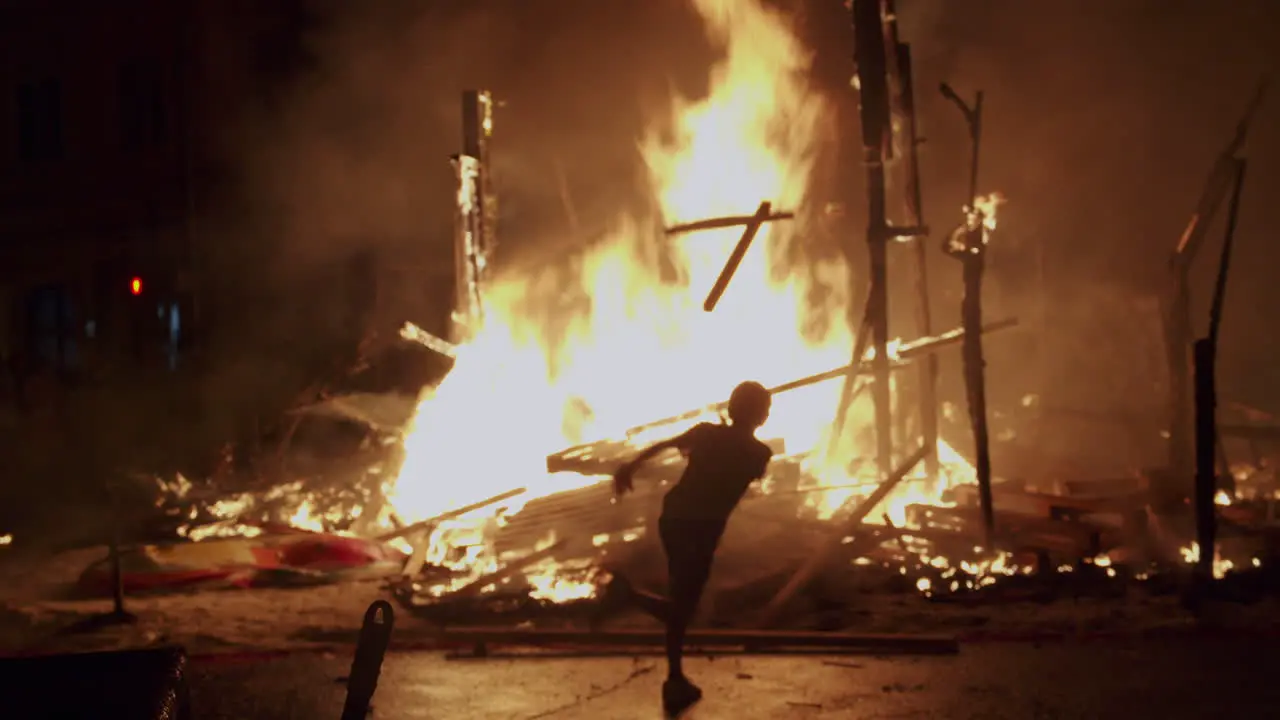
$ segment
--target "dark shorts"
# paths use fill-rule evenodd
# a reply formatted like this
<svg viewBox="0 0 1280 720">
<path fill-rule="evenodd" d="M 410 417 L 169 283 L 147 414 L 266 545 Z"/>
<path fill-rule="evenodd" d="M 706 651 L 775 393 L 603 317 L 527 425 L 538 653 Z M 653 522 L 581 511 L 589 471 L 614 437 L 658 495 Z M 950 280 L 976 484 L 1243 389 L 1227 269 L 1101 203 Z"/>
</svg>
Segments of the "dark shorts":
<svg viewBox="0 0 1280 720">
<path fill-rule="evenodd" d="M 667 558 L 671 600 L 674 604 L 689 606 L 696 605 L 708 580 L 717 547 L 725 528 L 725 522 L 671 518 L 663 516 L 659 520 L 659 532 Z"/>
</svg>

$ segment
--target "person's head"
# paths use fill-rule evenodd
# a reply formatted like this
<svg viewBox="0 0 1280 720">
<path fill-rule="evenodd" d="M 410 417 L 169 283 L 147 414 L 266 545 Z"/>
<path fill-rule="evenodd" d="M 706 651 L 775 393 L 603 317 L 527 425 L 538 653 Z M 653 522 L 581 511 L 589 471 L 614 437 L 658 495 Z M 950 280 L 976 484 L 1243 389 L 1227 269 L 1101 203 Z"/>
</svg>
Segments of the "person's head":
<svg viewBox="0 0 1280 720">
<path fill-rule="evenodd" d="M 748 428 L 753 430 L 763 425 L 768 418 L 771 406 L 771 395 L 764 386 L 757 382 L 749 381 L 740 384 L 733 390 L 728 402 L 728 416 L 733 425 Z"/>
</svg>

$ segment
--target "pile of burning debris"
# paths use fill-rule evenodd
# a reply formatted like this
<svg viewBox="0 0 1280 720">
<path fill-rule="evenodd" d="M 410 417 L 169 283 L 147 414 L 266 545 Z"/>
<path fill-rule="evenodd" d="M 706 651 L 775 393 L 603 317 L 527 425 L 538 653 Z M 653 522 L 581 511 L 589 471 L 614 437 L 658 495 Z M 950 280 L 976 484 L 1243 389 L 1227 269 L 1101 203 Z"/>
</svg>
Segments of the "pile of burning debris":
<svg viewBox="0 0 1280 720">
<path fill-rule="evenodd" d="M 782 452 L 760 491 L 747 499 L 729 524 L 709 592 L 716 622 L 729 625 L 770 624 L 807 615 L 794 612 L 797 606 L 849 603 L 851 592 L 912 592 L 935 601 L 976 602 L 1039 600 L 1085 595 L 1114 596 L 1139 583 L 1153 591 L 1176 590 L 1197 558 L 1188 510 L 1167 512 L 1154 507 L 1151 479 L 1143 476 L 1061 481 L 1053 488 L 1036 489 L 1015 481 L 995 485 L 995 537 L 987 550 L 976 485 L 963 476 L 965 462 L 940 444 L 950 478 L 934 480 L 914 468 L 925 454 L 919 451 L 886 480 L 847 487 L 823 485 L 806 472 L 804 460 Z M 602 473 L 614 467 L 633 450 L 621 444 L 601 444 L 548 456 L 548 469 L 591 473 L 589 486 L 536 497 L 506 511 L 502 507 L 528 491 L 517 489 L 409 528 L 415 551 L 393 592 L 405 607 L 442 622 L 474 622 L 479 619 L 552 616 L 595 602 L 612 573 L 625 574 L 633 583 L 660 591 L 665 571 L 654 528 L 662 494 L 683 466 L 675 456 L 638 481 L 636 493 L 618 501 Z M 1233 496 L 1225 489 L 1219 496 L 1219 522 L 1224 529 L 1215 573 L 1256 584 L 1280 549 L 1280 524 L 1273 518 L 1278 489 L 1273 469 L 1252 466 L 1236 468 Z"/>
<path fill-rule="evenodd" d="M 773 385 L 774 414 L 761 432 L 776 452 L 768 476 L 731 519 L 708 593 L 717 624 L 775 626 L 807 615 L 797 609 L 846 604 L 856 592 L 907 592 L 933 601 L 994 602 L 1122 592 L 1139 582 L 1155 590 L 1174 588 L 1200 558 L 1193 531 L 1190 469 L 1101 478 L 1041 471 L 1034 480 L 993 479 L 989 462 L 980 337 L 1017 321 L 983 322 L 978 304 L 981 259 L 995 222 L 997 199 L 973 197 L 947 247 L 965 262 L 964 327 L 940 334 L 929 328 L 923 250 L 919 253 L 920 340 L 904 343 L 888 339 L 885 253 L 892 237 L 919 249 L 928 235 L 919 218 L 918 185 L 910 158 L 892 166 L 908 174 L 907 222 L 892 228 L 885 218 L 885 163 L 867 163 L 872 196 L 872 279 L 861 328 L 846 327 L 852 284 L 845 262 L 816 260 L 801 268 L 779 267 L 795 239 L 774 227 L 797 214 L 773 211 L 769 198 L 789 207 L 805 207 L 823 102 L 805 83 L 797 38 L 758 2 L 694 0 L 716 36 L 729 46 L 706 99 L 678 107 L 679 115 L 642 145 L 664 219 L 681 222 L 658 237 L 638 237 L 650 223 L 626 216 L 617 235 L 595 245 L 574 265 L 591 309 L 542 327 L 525 307 L 539 291 L 563 305 L 564 289 L 541 279 L 486 276 L 492 242 L 486 146 L 492 127 L 487 93 L 464 96 L 465 154 L 458 157 L 458 331 L 452 344 L 409 325 L 401 335 L 454 360 L 448 376 L 421 398 L 337 399 L 307 412 L 340 416 L 370 429 L 347 471 L 313 472 L 314 480 L 234 495 L 173 483 L 163 484 L 165 513 L 189 547 L 238 544 L 216 562 L 320 582 L 326 570 L 354 567 L 391 577 L 390 591 L 411 612 L 448 623 L 579 615 L 599 603 L 612 575 L 658 590 L 666 574 L 654 527 L 662 495 L 683 469 L 678 455 L 650 465 L 631 496 L 616 499 L 608 476 L 640 447 L 720 415 L 716 403 L 636 426 L 686 403 L 710 401 L 745 377 Z M 1252 460 L 1246 468 L 1220 461 L 1214 574 L 1266 590 L 1280 537 L 1274 506 L 1280 490 L 1266 445 L 1280 437 L 1275 417 L 1265 425 L 1220 426 L 1220 445 L 1245 440 Z M 897 42 L 891 3 L 855 0 L 859 77 L 867 157 L 891 147 L 915 148 L 914 137 L 884 138 L 886 132 L 914 132 L 908 54 Z M 936 356 L 952 345 L 962 345 L 975 449 L 972 464 L 939 436 Z M 674 284 L 656 267 L 638 267 L 634 248 L 644 241 L 681 272 Z M 981 104 L 969 108 L 952 92 L 976 136 Z M 626 368 L 642 368 L 649 381 L 627 380 Z M 829 307 L 813 309 L 813 297 L 829 298 Z M 785 138 L 762 129 L 787 126 Z M 547 452 L 592 437 L 605 439 Z M 755 215 L 734 215 L 760 202 Z"/>
<path fill-rule="evenodd" d="M 364 469 L 363 482 L 311 485 L 295 481 L 259 493 L 209 494 L 180 477 L 163 485 L 164 512 L 178 523 L 173 532 L 190 543 L 140 548 L 125 571 L 129 593 L 203 583 L 297 585 L 359 577 L 386 579 L 395 598 L 413 612 L 446 624 L 590 616 L 614 573 L 661 593 L 666 571 L 654 528 L 662 494 L 683 468 L 679 454 L 660 458 L 625 499 L 615 499 L 608 475 L 639 446 L 620 440 L 579 446 L 547 456 L 544 488 L 514 488 L 411 524 L 399 521 L 385 499 L 394 496 L 377 465 Z M 973 471 L 966 460 L 944 443 L 938 445 L 940 477 L 928 476 L 919 450 L 885 480 L 832 484 L 815 475 L 807 453 L 789 453 L 782 440 L 772 439 L 777 455 L 766 480 L 744 502 L 729 524 L 708 595 L 714 622 L 725 625 L 767 625 L 810 615 L 798 609 L 848 604 L 860 593 L 907 593 L 938 602 L 988 603 L 1121 594 L 1138 583 L 1155 590 L 1176 589 L 1197 557 L 1187 508 L 1157 508 L 1149 476 L 1062 480 L 1040 487 L 1009 480 L 994 485 L 995 535 L 988 551 Z M 1232 439 L 1233 450 L 1253 454 L 1251 463 L 1235 465 L 1218 498 L 1221 538 L 1215 573 L 1268 590 L 1280 539 L 1276 510 L 1280 489 L 1268 450 L 1280 434 L 1255 423 L 1248 439 Z M 708 416 L 714 407 L 662 425 L 671 434 Z M 109 568 L 100 564 L 84 574 L 87 586 L 103 586 Z M 385 509 L 360 523 L 369 507 Z"/>
</svg>

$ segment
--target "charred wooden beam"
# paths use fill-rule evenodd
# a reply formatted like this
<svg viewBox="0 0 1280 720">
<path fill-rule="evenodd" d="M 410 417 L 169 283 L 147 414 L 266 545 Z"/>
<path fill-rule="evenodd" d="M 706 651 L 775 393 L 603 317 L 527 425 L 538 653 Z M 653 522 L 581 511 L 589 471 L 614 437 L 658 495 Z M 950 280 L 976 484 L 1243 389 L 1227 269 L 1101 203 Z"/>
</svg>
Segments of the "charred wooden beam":
<svg viewBox="0 0 1280 720">
<path fill-rule="evenodd" d="M 628 444 L 606 441 L 601 443 L 585 446 L 578 446 L 578 452 L 571 454 L 567 452 L 555 454 L 547 457 L 547 473 L 563 472 L 574 472 L 590 475 L 611 475 L 634 452 L 634 448 Z M 786 455 L 786 444 L 784 439 L 777 438 L 764 441 L 773 451 L 775 456 Z M 670 455 L 676 456 L 673 450 Z"/>
<path fill-rule="evenodd" d="M 851 7 L 855 38 L 855 60 L 860 100 L 860 114 L 863 145 L 863 158 L 867 179 L 868 220 L 866 238 L 870 259 L 870 285 L 867 309 L 875 355 L 871 365 L 876 382 L 873 388 L 877 445 L 877 461 L 881 475 L 887 477 L 892 471 L 892 431 L 891 390 L 889 384 L 890 365 L 887 350 L 890 341 L 888 323 L 887 250 L 890 234 L 886 213 L 886 193 L 884 160 L 890 125 L 889 91 L 887 79 L 883 0 L 853 0 Z"/>
<path fill-rule="evenodd" d="M 1192 216 L 1169 259 L 1170 283 L 1164 310 L 1166 355 L 1169 375 L 1170 391 L 1168 417 L 1170 478 L 1184 480 L 1191 476 L 1194 463 L 1192 370 L 1190 366 L 1190 350 L 1194 336 L 1190 314 L 1191 305 L 1189 271 L 1214 218 L 1230 190 L 1236 169 L 1237 158 L 1269 84 L 1264 77 L 1259 83 L 1230 140 L 1216 159 Z M 1176 486 L 1159 488 L 1168 499 L 1185 497 L 1185 489 Z"/>
<path fill-rule="evenodd" d="M 994 512 L 991 493 L 991 477 L 985 384 L 985 365 L 980 334 L 973 331 L 982 325 L 981 296 L 987 238 L 985 219 L 977 206 L 978 194 L 977 185 L 982 134 L 983 93 L 979 91 L 971 107 L 948 85 L 944 82 L 940 88 L 943 95 L 954 103 L 963 114 L 971 139 L 971 157 L 969 179 L 969 199 L 964 225 L 956 230 L 945 249 L 962 264 L 964 293 L 962 305 L 962 325 L 967 330 L 962 355 L 968 408 L 975 442 L 975 468 L 980 494 L 986 534 L 986 547 L 991 547 L 994 531 Z"/>
<path fill-rule="evenodd" d="M 1216 424 L 1215 420 L 1216 402 L 1215 372 L 1216 364 L 1214 341 L 1202 338 L 1193 344 L 1195 458 L 1194 493 L 1193 491 L 1196 533 L 1199 555 L 1195 569 L 1196 578 L 1202 583 L 1212 582 L 1216 545 L 1217 526 L 1215 497 L 1217 490 L 1215 452 Z"/>
<path fill-rule="evenodd" d="M 959 647 L 955 638 L 940 636 L 866 635 L 828 632 L 693 629 L 686 636 L 686 645 L 692 647 L 742 647 L 747 649 L 792 648 L 817 648 L 835 651 L 852 651 L 888 653 L 955 654 Z M 572 629 L 530 628 L 526 629 L 477 627 L 473 628 L 456 627 L 442 630 L 437 637 L 441 642 L 471 645 L 527 645 L 642 647 L 662 646 L 665 642 L 665 633 L 661 630 L 613 630 L 595 631 Z"/>
<path fill-rule="evenodd" d="M 746 225 L 741 237 L 727 260 L 725 265 L 708 295 L 704 303 L 704 312 L 712 312 L 722 296 L 763 223 L 767 221 L 770 215 L 771 205 L 768 201 L 764 201 L 760 205 L 756 213 Z"/>
<path fill-rule="evenodd" d="M 406 322 L 401 329 L 399 334 L 402 339 L 421 345 L 451 359 L 456 359 L 457 351 L 457 346 L 425 330 L 411 322 Z"/>
<path fill-rule="evenodd" d="M 787 582 L 770 601 L 762 611 L 757 621 L 757 626 L 766 627 L 774 624 L 787 603 L 812 580 L 834 550 L 838 548 L 855 527 L 859 525 L 874 508 L 888 496 L 923 458 L 928 452 L 922 447 L 885 478 L 871 495 L 861 502 L 849 516 L 839 520 L 837 531 L 832 533 L 828 540 L 800 566 Z"/>
<path fill-rule="evenodd" d="M 916 225 L 924 225 L 922 194 L 917 149 L 921 141 L 918 136 L 914 97 L 913 68 L 909 44 L 898 44 L 896 48 L 899 79 L 899 110 L 902 118 L 903 148 L 905 156 L 907 222 Z M 920 366 L 917 391 L 923 444 L 930 450 L 924 461 L 929 478 L 937 478 L 941 469 L 937 452 L 938 418 L 937 384 L 939 375 L 939 365 L 937 356 L 929 353 Z M 914 244 L 913 252 L 916 296 L 915 313 L 918 332 L 924 337 L 933 333 L 929 294 L 928 255 L 926 243 L 921 239 Z"/>
<path fill-rule="evenodd" d="M 530 547 L 550 536 L 592 538 L 598 535 L 612 535 L 644 526 L 658 514 L 665 486 L 655 483 L 639 483 L 635 492 L 620 500 L 615 500 L 613 489 L 610 483 L 602 483 L 580 490 L 561 493 L 532 501 L 507 521 L 494 538 L 499 552 Z"/>
<path fill-rule="evenodd" d="M 844 436 L 845 426 L 850 408 L 866 386 L 862 381 L 867 372 L 866 363 L 867 346 L 871 332 L 871 310 L 869 297 L 862 321 L 856 334 L 850 364 L 841 370 L 840 375 L 843 379 L 837 411 L 828 440 L 828 453 L 834 455 Z"/>
<path fill-rule="evenodd" d="M 948 346 L 960 343 L 966 334 L 964 328 L 958 328 L 933 337 L 919 339 L 899 346 L 896 353 L 897 364 L 890 366 L 897 368 L 906 367 L 906 362 L 934 353 Z M 868 374 L 867 363 L 863 360 L 856 363 L 801 378 L 769 388 L 771 394 L 776 395 L 844 377 L 853 372 Z M 627 444 L 612 439 L 574 446 L 548 456 L 548 468 L 567 462 L 574 458 L 601 456 L 611 452 L 622 452 L 621 448 L 630 448 Z M 727 403 L 717 403 L 632 427 L 624 433 L 628 438 L 662 426 L 693 420 L 704 415 L 721 411 L 726 407 Z M 1006 318 L 985 324 L 981 329 L 984 334 L 994 332 L 1018 326 L 1018 318 Z"/>
<path fill-rule="evenodd" d="M 442 522 L 456 518 L 474 511 L 503 501 L 518 496 L 528 491 L 524 488 L 516 488 L 492 497 L 468 505 L 398 529 L 378 536 L 378 540 L 384 542 L 410 534 L 428 529 Z"/>
<path fill-rule="evenodd" d="M 773 212 L 766 211 L 762 217 L 758 211 L 756 215 L 744 216 L 730 216 L 707 219 L 669 227 L 664 230 L 667 235 L 683 234 L 739 226 L 748 226 L 759 223 L 793 219 L 795 216 L 794 212 L 785 211 Z"/>
<path fill-rule="evenodd" d="M 896 355 L 899 359 L 908 360 L 934 353 L 939 349 L 946 346 L 962 342 L 969 334 L 968 329 L 962 326 L 938 335 L 903 344 L 898 347 Z M 999 320 L 982 323 L 979 328 L 981 334 L 987 334 L 1019 326 L 1019 320 L 1015 317 L 1009 317 Z"/>
<path fill-rule="evenodd" d="M 1233 247 L 1241 193 L 1246 169 L 1246 161 L 1235 161 L 1235 171 L 1226 230 L 1210 313 L 1208 334 L 1194 344 L 1195 432 L 1196 467 L 1194 491 L 1197 535 L 1200 553 L 1197 564 L 1197 576 L 1203 583 L 1213 579 L 1213 565 L 1216 552 L 1216 511 L 1215 496 L 1217 490 L 1215 456 L 1218 437 L 1216 423 L 1216 356 L 1230 260 Z"/>
<path fill-rule="evenodd" d="M 515 560 L 509 562 L 500 569 L 482 576 L 448 595 L 452 598 L 460 598 L 471 597 L 479 594 L 488 586 L 497 584 L 535 564 L 553 556 L 566 545 L 566 540 L 559 540 L 545 548 L 535 551 Z"/>
</svg>

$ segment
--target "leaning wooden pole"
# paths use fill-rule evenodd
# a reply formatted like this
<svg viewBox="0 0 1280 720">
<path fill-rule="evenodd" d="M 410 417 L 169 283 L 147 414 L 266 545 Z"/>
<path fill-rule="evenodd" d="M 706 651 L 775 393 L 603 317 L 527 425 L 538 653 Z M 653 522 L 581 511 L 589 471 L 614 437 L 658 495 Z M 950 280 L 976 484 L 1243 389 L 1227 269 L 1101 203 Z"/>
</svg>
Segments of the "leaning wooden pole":
<svg viewBox="0 0 1280 720">
<path fill-rule="evenodd" d="M 860 502 L 851 513 L 836 520 L 838 524 L 825 543 L 802 564 L 797 569 L 762 610 L 756 621 L 757 627 L 766 628 L 776 623 L 783 609 L 817 574 L 846 537 L 892 492 L 921 461 L 927 450 L 922 447 L 883 479 L 875 491 L 868 497 Z"/>
<path fill-rule="evenodd" d="M 855 38 L 855 61 L 860 94 L 860 114 L 863 143 L 863 161 L 866 173 L 868 210 L 866 236 L 870 261 L 869 273 L 870 283 L 866 310 L 875 354 L 872 363 L 874 379 L 873 395 L 877 444 L 877 463 L 882 478 L 893 472 L 893 454 L 890 367 L 887 349 L 889 341 L 888 318 L 887 249 L 890 233 L 887 220 L 884 151 L 890 125 L 890 117 L 882 0 L 852 0 L 852 10 Z M 846 382 L 846 394 L 852 392 L 853 382 Z M 855 364 L 861 359 L 855 356 L 850 363 Z"/>
<path fill-rule="evenodd" d="M 1217 212 L 1230 189 L 1238 153 L 1243 145 L 1269 85 L 1269 79 L 1264 77 L 1259 82 L 1229 141 L 1215 160 L 1194 211 L 1169 260 L 1170 288 L 1164 302 L 1164 322 L 1166 351 L 1170 388 L 1168 419 L 1168 455 L 1169 481 L 1156 489 L 1162 502 L 1179 502 L 1185 498 L 1186 479 L 1191 476 L 1194 463 L 1194 386 L 1188 351 L 1193 342 L 1191 319 L 1190 269 Z"/>
<path fill-rule="evenodd" d="M 983 93 L 979 91 L 973 106 L 969 106 L 945 82 L 941 87 L 942 94 L 958 106 L 965 118 L 970 133 L 972 150 L 969 178 L 969 203 L 964 224 L 958 228 L 946 245 L 947 252 L 962 263 L 964 294 L 962 304 L 962 324 L 966 329 L 962 352 L 962 361 L 969 412 L 975 443 L 975 469 L 984 524 L 985 547 L 990 550 L 994 537 L 994 520 L 985 385 L 985 366 L 981 339 L 977 330 L 982 324 L 981 296 L 987 238 L 986 218 L 977 205 L 977 183 L 981 144 Z"/>
<path fill-rule="evenodd" d="M 904 368 L 906 362 L 932 354 L 946 347 L 963 342 L 966 330 L 962 327 L 932 337 L 922 338 L 899 346 L 893 368 Z M 769 392 L 774 395 L 799 389 L 835 379 L 866 375 L 868 362 L 860 360 L 848 365 L 801 378 L 768 388 Z M 628 438 L 664 425 L 694 420 L 705 414 L 723 411 L 727 407 L 727 403 L 717 403 L 631 427 L 623 434 Z M 1019 321 L 1015 316 L 984 324 L 980 330 L 984 333 L 996 332 L 1019 326 Z M 558 454 L 570 454 L 593 447 L 595 442 L 573 447 Z"/>
<path fill-rule="evenodd" d="M 771 213 L 771 203 L 763 200 L 751 221 L 747 223 L 740 238 L 704 302 L 704 312 L 710 312 L 714 310 L 722 296 L 763 223 L 767 221 Z"/>
<path fill-rule="evenodd" d="M 1203 583 L 1213 580 L 1214 561 L 1216 554 L 1216 509 L 1215 498 L 1217 489 L 1216 454 L 1218 437 L 1216 419 L 1216 356 L 1229 266 L 1233 246 L 1241 194 L 1246 168 L 1246 160 L 1235 161 L 1235 171 L 1224 240 L 1210 312 L 1209 330 L 1206 337 L 1196 341 L 1193 347 L 1194 358 L 1195 460 L 1196 468 L 1194 488 L 1197 542 L 1199 549 L 1196 571 L 1197 579 Z"/>
</svg>

